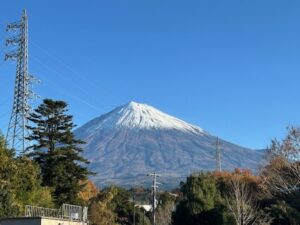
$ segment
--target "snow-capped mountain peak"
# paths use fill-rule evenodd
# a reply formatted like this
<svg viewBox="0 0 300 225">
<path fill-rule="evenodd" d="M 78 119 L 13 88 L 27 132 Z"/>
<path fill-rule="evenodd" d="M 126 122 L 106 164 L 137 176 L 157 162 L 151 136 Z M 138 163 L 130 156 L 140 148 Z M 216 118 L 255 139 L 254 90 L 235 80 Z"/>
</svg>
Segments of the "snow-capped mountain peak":
<svg viewBox="0 0 300 225">
<path fill-rule="evenodd" d="M 215 170 L 215 145 L 216 137 L 213 136 L 199 128 L 162 112 L 148 105 L 134 102 L 132 102 L 116 108 L 110 112 L 92 120 L 75 130 L 75 137 L 86 142 L 83 146 L 84 150 L 84 155 L 91 163 L 89 167 L 91 171 L 98 172 L 94 180 L 98 185 L 105 186 L 113 183 L 122 186 L 129 187 L 141 185 L 148 186 L 148 183 L 143 183 L 145 175 L 153 170 L 163 174 L 170 189 L 177 187 L 179 182 L 185 177 L 189 175 L 191 171 L 210 170 Z M 262 153 L 238 146 L 224 140 L 220 139 L 221 143 L 223 157 L 222 164 L 222 168 L 229 170 L 236 168 L 247 168 L 256 170 L 262 161 L 263 157 Z"/>
<path fill-rule="evenodd" d="M 153 107 L 146 104 L 137 103 L 132 101 L 122 106 L 118 107 L 112 111 L 100 117 L 93 121 L 96 125 L 95 129 L 112 128 L 123 128 L 136 129 L 134 128 L 143 129 L 173 129 L 200 134 L 206 133 L 202 129 L 196 126 L 187 123 L 181 120 L 169 115 L 162 112 L 158 110 Z"/>
</svg>

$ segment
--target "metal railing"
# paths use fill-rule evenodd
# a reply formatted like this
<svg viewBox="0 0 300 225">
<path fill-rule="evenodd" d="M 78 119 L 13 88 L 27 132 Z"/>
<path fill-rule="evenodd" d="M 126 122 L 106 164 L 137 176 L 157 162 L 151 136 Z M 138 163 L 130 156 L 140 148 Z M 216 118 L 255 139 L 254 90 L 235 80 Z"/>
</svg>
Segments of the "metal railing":
<svg viewBox="0 0 300 225">
<path fill-rule="evenodd" d="M 86 207 L 77 206 L 77 205 L 64 204 L 59 208 L 61 209 L 55 209 L 40 207 L 28 205 L 25 206 L 25 217 L 38 217 L 51 218 L 67 220 L 72 221 L 84 222 L 88 222 L 87 217 L 88 208 Z"/>
<path fill-rule="evenodd" d="M 44 217 L 55 218 L 59 218 L 59 210 L 55 209 L 40 207 L 28 205 L 26 205 L 25 208 L 25 217 Z"/>
<path fill-rule="evenodd" d="M 62 210 L 62 218 L 65 219 L 69 220 L 82 221 L 82 216 L 83 214 L 82 207 L 80 206 L 65 204 L 63 204 L 61 208 Z"/>
</svg>

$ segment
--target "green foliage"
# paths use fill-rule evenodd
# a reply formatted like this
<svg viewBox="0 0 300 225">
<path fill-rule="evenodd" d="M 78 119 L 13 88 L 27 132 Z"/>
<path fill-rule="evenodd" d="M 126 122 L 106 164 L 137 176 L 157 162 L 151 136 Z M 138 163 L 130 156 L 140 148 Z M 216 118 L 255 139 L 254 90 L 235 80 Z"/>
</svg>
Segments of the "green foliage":
<svg viewBox="0 0 300 225">
<path fill-rule="evenodd" d="M 47 187 L 42 187 L 41 184 L 40 173 L 39 166 L 34 162 L 30 159 L 26 157 L 23 157 L 15 159 L 18 168 L 17 172 L 14 186 L 17 190 L 15 196 L 18 202 L 22 205 L 26 204 L 35 205 L 46 207 L 52 207 L 54 206 L 51 195 L 51 189 Z M 22 208 L 21 212 L 24 209 Z"/>
<path fill-rule="evenodd" d="M 0 187 L 0 218 L 15 216 L 19 214 L 19 209 L 15 203 L 14 202 L 13 194 L 9 190 L 6 186 L 5 187 L 4 185 Z"/>
<path fill-rule="evenodd" d="M 1 185 L 5 184 L 5 186 L 12 186 L 9 184 L 11 184 L 15 177 L 15 175 L 17 171 L 17 167 L 15 162 L 13 158 L 14 154 L 9 150 L 7 148 L 5 144 L 5 140 L 3 136 L 1 134 L 0 139 L 0 183 Z"/>
<path fill-rule="evenodd" d="M 16 193 L 14 185 L 15 181 L 17 177 L 16 175 L 17 173 L 17 166 L 13 158 L 14 154 L 6 148 L 5 141 L 4 137 L 1 134 L 0 139 L 0 218 L 8 216 L 18 215 L 19 211 L 19 208 L 17 202 L 16 204 L 14 193 Z"/>
<path fill-rule="evenodd" d="M 53 205 L 50 190 L 41 186 L 41 181 L 39 175 L 40 171 L 38 165 L 28 158 L 24 157 L 15 158 L 13 152 L 6 147 L 4 138 L 0 135 L 0 217 L 10 216 L 14 216 L 22 214 L 24 210 L 25 205 L 29 204 L 41 206 L 50 207 Z"/>
<path fill-rule="evenodd" d="M 187 178 L 187 180 L 186 184 L 184 184 L 182 188 L 183 192 L 186 196 L 188 202 L 190 202 L 190 206 L 192 214 L 197 214 L 203 211 L 211 210 L 214 206 L 217 200 L 220 199 L 220 194 L 217 189 L 215 181 L 211 174 L 205 173 L 201 173 L 199 174 L 193 175 Z"/>
<path fill-rule="evenodd" d="M 163 207 L 169 203 L 175 203 L 176 199 L 176 195 L 172 193 L 166 191 L 161 193 L 160 192 L 158 202 L 160 203 L 159 205 Z"/>
<path fill-rule="evenodd" d="M 151 225 L 150 214 L 145 212 L 141 209 L 136 209 L 136 225 Z M 163 225 L 162 223 L 159 224 Z"/>
<path fill-rule="evenodd" d="M 272 225 L 289 225 L 300 224 L 300 208 L 299 204 L 300 198 L 300 193 L 298 193 L 298 194 L 277 196 L 273 196 L 270 198 L 261 200 L 260 203 L 263 207 L 264 212 L 270 214 L 270 215 L 273 219 Z"/>
<path fill-rule="evenodd" d="M 92 225 L 97 225 L 108 224 L 112 225 L 119 224 L 118 222 L 121 220 L 125 220 L 124 217 L 126 215 L 129 208 L 128 204 L 129 196 L 123 189 L 115 187 L 110 187 L 100 192 L 98 196 L 91 202 L 90 207 L 90 216 Z"/>
<path fill-rule="evenodd" d="M 89 216 L 90 224 L 93 225 L 117 225 L 117 221 L 116 223 L 117 218 L 115 213 L 110 209 L 108 207 L 106 204 L 106 201 L 111 201 L 107 199 L 108 200 L 102 201 L 94 201 L 90 203 L 89 208 Z"/>
<path fill-rule="evenodd" d="M 56 101 L 49 99 L 45 99 L 41 105 L 31 114 L 29 120 L 36 125 L 27 127 L 33 132 L 28 139 L 36 143 L 28 149 L 34 150 L 29 153 L 29 154 L 39 165 L 41 169 L 42 183 L 45 186 L 52 188 L 55 201 L 58 205 L 65 203 L 75 204 L 79 202 L 78 193 L 82 190 L 83 186 L 80 184 L 80 180 L 86 180 L 89 172 L 85 165 L 89 162 L 81 156 L 83 150 L 78 146 L 84 143 L 80 140 L 75 139 L 72 130 L 75 126 L 72 121 L 72 116 L 67 114 L 67 104 L 62 101 Z"/>
<path fill-rule="evenodd" d="M 265 209 L 266 212 L 270 213 L 270 214 L 273 218 L 274 219 L 272 224 L 275 225 L 288 225 L 299 224 L 300 218 L 300 211 L 292 207 L 288 203 L 283 200 L 277 200 L 273 203 L 272 203 L 267 207 Z"/>
<path fill-rule="evenodd" d="M 176 210 L 173 215 L 173 224 L 175 225 L 186 224 L 184 225 L 205 224 L 232 224 L 232 220 L 228 214 L 226 208 L 224 204 L 225 200 L 222 198 L 220 190 L 218 190 L 215 177 L 210 173 L 198 173 L 200 174 L 195 174 L 188 177 L 186 182 L 181 185 L 181 191 L 183 195 L 183 199 L 178 203 Z"/>
<path fill-rule="evenodd" d="M 117 222 L 121 224 L 131 224 L 133 212 L 133 206 L 130 200 L 131 196 L 129 192 L 122 188 L 113 186 L 108 188 L 104 190 L 104 193 L 111 193 L 112 197 L 111 201 L 107 205 L 109 209 L 110 209 L 116 214 L 117 218 Z"/>
<path fill-rule="evenodd" d="M 129 192 L 122 188 L 118 187 L 110 187 L 108 191 L 109 191 L 115 194 L 114 195 L 111 202 L 109 204 L 109 208 L 110 208 L 117 214 L 119 223 L 120 222 L 123 221 L 129 221 L 133 218 L 130 217 L 133 215 L 132 210 L 132 205 L 130 202 L 130 200 L 131 196 Z"/>
<path fill-rule="evenodd" d="M 112 186 L 103 190 L 99 193 L 97 197 L 92 200 L 89 207 L 90 221 L 92 225 L 100 225 L 104 224 L 115 225 L 119 224 L 130 225 L 133 223 L 133 204 L 131 201 L 131 193 L 125 189 L 118 187 Z M 137 208 L 136 209 L 136 225 L 142 225 L 144 220 L 144 225 L 149 225 L 150 222 L 147 216 L 143 217 L 143 211 Z"/>
</svg>

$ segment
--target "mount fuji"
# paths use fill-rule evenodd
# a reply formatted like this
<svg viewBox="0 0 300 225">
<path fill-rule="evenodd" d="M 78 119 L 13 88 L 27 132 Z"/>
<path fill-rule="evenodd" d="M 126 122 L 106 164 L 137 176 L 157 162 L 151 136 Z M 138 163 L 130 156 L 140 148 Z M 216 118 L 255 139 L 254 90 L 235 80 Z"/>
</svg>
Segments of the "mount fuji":
<svg viewBox="0 0 300 225">
<path fill-rule="evenodd" d="M 123 186 L 139 186 L 144 185 L 150 181 L 145 175 L 154 171 L 162 175 L 163 185 L 166 188 L 175 187 L 191 173 L 196 171 L 205 170 L 213 170 L 216 166 L 216 149 L 215 145 L 216 141 L 216 137 L 210 134 L 199 127 L 188 123 L 162 112 L 149 105 L 134 102 L 130 102 L 86 123 L 82 126 L 75 130 L 75 136 L 87 142 L 84 145 L 84 155 L 90 162 L 90 169 L 98 174 L 92 178 L 98 186 L 105 186 L 111 184 L 115 184 Z M 235 168 L 245 168 L 256 171 L 263 161 L 263 152 L 245 148 L 220 139 L 222 169 L 231 170 Z"/>
</svg>

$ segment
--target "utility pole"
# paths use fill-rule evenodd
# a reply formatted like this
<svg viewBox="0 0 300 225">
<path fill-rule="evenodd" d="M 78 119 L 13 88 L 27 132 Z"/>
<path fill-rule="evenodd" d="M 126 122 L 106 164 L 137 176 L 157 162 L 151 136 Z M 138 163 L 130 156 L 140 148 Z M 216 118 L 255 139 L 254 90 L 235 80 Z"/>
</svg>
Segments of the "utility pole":
<svg viewBox="0 0 300 225">
<path fill-rule="evenodd" d="M 143 225 L 145 224 L 145 209 L 143 207 Z"/>
<path fill-rule="evenodd" d="M 220 171 L 218 172 L 222 171 L 221 164 L 221 154 L 220 145 L 220 141 L 218 137 L 217 136 L 215 144 L 216 150 L 216 171 Z"/>
<path fill-rule="evenodd" d="M 34 80 L 33 76 L 28 74 L 28 18 L 25 10 L 23 10 L 22 16 L 20 21 L 12 23 L 7 25 L 6 31 L 9 32 L 10 36 L 6 41 L 6 46 L 14 46 L 11 52 L 7 53 L 5 56 L 5 60 L 17 60 L 16 70 L 16 74 L 14 92 L 13 106 L 8 128 L 6 139 L 9 148 L 14 149 L 17 155 L 23 154 L 28 146 L 28 141 L 25 139 L 28 135 L 27 124 L 28 126 L 28 119 L 31 108 L 29 103 L 29 99 L 33 96 L 33 92 L 30 89 L 33 80 Z"/>
<path fill-rule="evenodd" d="M 153 177 L 152 190 L 152 225 L 156 225 L 155 209 L 157 205 L 156 194 L 158 186 L 160 183 L 157 182 L 157 177 L 160 177 L 160 175 L 154 172 L 154 173 L 149 174 L 146 176 L 150 176 Z"/>
</svg>

